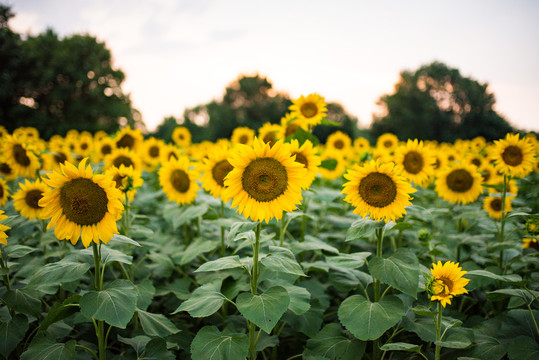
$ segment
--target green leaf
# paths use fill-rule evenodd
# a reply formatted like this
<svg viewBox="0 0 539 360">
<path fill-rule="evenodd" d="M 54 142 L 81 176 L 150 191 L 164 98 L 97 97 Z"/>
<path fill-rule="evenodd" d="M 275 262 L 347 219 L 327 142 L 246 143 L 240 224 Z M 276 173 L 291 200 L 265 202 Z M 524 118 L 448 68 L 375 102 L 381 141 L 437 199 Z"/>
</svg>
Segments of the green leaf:
<svg viewBox="0 0 539 360">
<path fill-rule="evenodd" d="M 338 163 L 336 159 L 333 159 L 329 158 L 331 159 L 326 159 L 322 160 L 320 165 L 319 166 L 325 169 L 330 170 L 335 170 L 336 167 Z"/>
<path fill-rule="evenodd" d="M 334 360 L 350 360 L 361 359 L 365 351 L 366 343 L 355 339 L 351 339 L 345 336 L 344 335 L 341 326 L 335 323 L 331 323 L 324 326 L 321 331 L 312 338 L 308 340 L 306 346 L 310 355 L 315 355 Z"/>
<path fill-rule="evenodd" d="M 153 282 L 149 279 L 144 279 L 143 281 L 135 285 L 135 287 L 138 293 L 137 301 L 137 305 L 136 305 L 139 309 L 146 310 L 151 303 L 156 291 L 155 287 L 153 286 Z"/>
<path fill-rule="evenodd" d="M 507 344 L 501 342 L 497 339 L 491 336 L 484 334 L 479 333 L 475 333 L 475 339 L 473 348 L 471 350 L 471 356 L 487 360 L 497 360 L 502 359 L 507 352 Z"/>
<path fill-rule="evenodd" d="M 508 352 L 509 359 L 514 360 L 534 360 L 539 358 L 539 344 L 533 339 L 529 337 L 525 336 L 518 336 L 509 343 Z"/>
<path fill-rule="evenodd" d="M 61 303 L 59 302 L 54 303 L 49 310 L 49 311 L 39 326 L 40 330 L 46 331 L 49 326 L 70 316 L 79 311 L 80 307 L 79 304 L 81 296 L 77 294 L 71 296 Z"/>
<path fill-rule="evenodd" d="M 371 255 L 371 252 L 360 252 L 356 253 L 346 254 L 341 254 L 337 256 L 327 256 L 326 261 L 331 264 L 341 268 L 354 269 L 360 268 L 365 264 L 365 260 Z"/>
<path fill-rule="evenodd" d="M 420 305 L 411 309 L 416 315 L 434 317 L 432 318 L 436 317 L 436 312 L 431 311 L 429 308 Z"/>
<path fill-rule="evenodd" d="M 214 271 L 241 267 L 244 265 L 240 261 L 239 255 L 233 255 L 235 256 L 230 256 L 207 262 L 201 265 L 195 272 Z"/>
<path fill-rule="evenodd" d="M 381 350 L 386 351 L 399 351 L 416 352 L 420 352 L 422 346 L 420 345 L 410 344 L 408 343 L 398 342 L 396 343 L 389 343 L 384 345 L 380 347 Z"/>
<path fill-rule="evenodd" d="M 319 239 L 309 235 L 305 235 L 305 241 L 301 242 L 295 241 L 290 244 L 291 251 L 295 254 L 299 254 L 305 251 L 322 250 L 335 254 L 339 254 L 338 249 Z"/>
<path fill-rule="evenodd" d="M 290 301 L 289 295 L 285 288 L 278 286 L 273 286 L 260 295 L 254 295 L 250 293 L 242 293 L 237 297 L 236 304 L 239 311 L 246 319 L 254 323 L 268 334 L 270 334 L 272 329 L 273 329 L 281 317 L 288 308 Z"/>
<path fill-rule="evenodd" d="M 471 270 L 473 271 L 469 271 L 464 275 L 467 277 L 471 276 L 471 277 L 475 276 L 479 277 L 488 278 L 494 280 L 511 283 L 515 284 L 522 283 L 522 279 L 520 275 L 515 274 L 507 275 L 498 275 L 488 271 L 484 270 Z"/>
<path fill-rule="evenodd" d="M 178 217 L 173 218 L 173 228 L 176 229 L 183 224 L 188 222 L 193 219 L 197 218 L 204 215 L 208 211 L 209 207 L 207 203 L 203 203 L 198 205 L 189 205 L 184 207 Z"/>
<path fill-rule="evenodd" d="M 154 360 L 158 359 L 161 360 L 175 360 L 175 355 L 168 351 L 167 347 L 167 343 L 165 339 L 157 337 L 150 340 L 146 345 L 143 359 Z"/>
<path fill-rule="evenodd" d="M 9 307 L 14 310 L 25 314 L 34 316 L 38 317 L 40 313 L 41 309 L 41 301 L 33 296 L 33 294 L 26 288 L 22 288 L 8 291 L 4 296 L 4 300 Z"/>
<path fill-rule="evenodd" d="M 86 316 L 98 320 L 103 320 L 110 325 L 124 329 L 134 315 L 138 294 L 134 285 L 129 281 L 120 279 L 113 282 L 102 291 L 90 291 L 83 295 L 80 301 L 81 312 Z"/>
<path fill-rule="evenodd" d="M 222 333 L 214 326 L 204 326 L 197 334 L 193 340 L 191 346 L 191 352 L 192 360 L 240 360 L 244 359 L 248 356 L 249 346 L 249 341 L 247 335 L 236 333 L 230 334 L 226 333 Z"/>
<path fill-rule="evenodd" d="M 21 314 L 16 314 L 14 317 L 0 324 L 0 354 L 7 358 L 10 353 L 16 348 L 19 343 L 24 337 L 28 329 L 28 321 L 26 316 Z"/>
<path fill-rule="evenodd" d="M 160 314 L 155 314 L 144 311 L 140 309 L 137 309 L 138 315 L 139 320 L 142 326 L 144 333 L 149 336 L 158 336 L 163 338 L 167 336 L 175 333 L 179 331 L 175 325 L 168 319 L 164 315 Z"/>
<path fill-rule="evenodd" d="M 180 259 L 180 265 L 186 264 L 190 262 L 198 256 L 211 251 L 218 247 L 220 245 L 218 241 L 201 238 L 198 238 L 186 248 Z"/>
<path fill-rule="evenodd" d="M 316 146 L 320 143 L 317 137 L 310 132 L 307 131 L 300 127 L 295 131 L 293 135 L 286 138 L 285 140 L 288 142 L 293 139 L 297 139 L 299 143 L 300 147 L 307 140 L 311 141 L 315 147 Z"/>
<path fill-rule="evenodd" d="M 305 314 L 310 308 L 310 303 L 311 295 L 309 291 L 304 287 L 296 286 L 288 284 L 278 284 L 286 289 L 288 293 L 290 298 L 290 302 L 288 308 L 297 315 Z"/>
<path fill-rule="evenodd" d="M 300 276 L 306 276 L 301 267 L 297 261 L 293 253 L 289 250 L 283 247 L 269 246 L 270 254 L 262 259 L 260 262 L 261 265 L 272 271 L 295 275 Z"/>
<path fill-rule="evenodd" d="M 463 349 L 467 348 L 472 345 L 471 341 L 469 338 L 462 334 L 455 333 L 448 336 L 447 340 L 440 341 L 436 341 L 435 344 L 446 348 L 459 349 Z"/>
<path fill-rule="evenodd" d="M 411 224 L 404 222 L 395 223 L 392 221 L 389 222 L 384 225 L 384 230 L 387 232 L 391 230 L 405 230 L 409 229 L 413 227 Z"/>
<path fill-rule="evenodd" d="M 75 262 L 65 259 L 58 262 L 48 264 L 40 268 L 30 277 L 28 286 L 39 290 L 51 285 L 61 284 L 78 280 L 90 269 L 90 264 Z"/>
<path fill-rule="evenodd" d="M 147 344 L 151 339 L 151 338 L 147 336 L 141 335 L 131 338 L 125 338 L 119 335 L 117 337 L 119 341 L 125 344 L 130 345 L 134 349 L 136 353 L 138 359 L 143 354 Z"/>
<path fill-rule="evenodd" d="M 225 299 L 224 295 L 220 292 L 221 284 L 221 280 L 217 280 L 210 283 L 205 284 L 193 291 L 191 297 L 180 305 L 172 314 L 175 314 L 181 311 L 186 311 L 193 317 L 206 317 L 211 315 L 220 309 Z"/>
<path fill-rule="evenodd" d="M 71 360 L 76 358 L 76 353 L 75 348 L 76 342 L 75 340 L 71 340 L 66 343 L 60 343 L 48 337 L 40 337 L 37 339 L 33 340 L 31 344 L 25 352 L 21 356 L 21 360 L 33 360 L 37 359 L 44 360 Z"/>
<path fill-rule="evenodd" d="M 101 261 L 104 265 L 115 261 L 126 264 L 132 264 L 133 257 L 125 254 L 118 250 L 113 249 L 107 246 L 103 246 L 101 249 Z M 91 256 L 93 259 L 93 249 L 84 249 L 80 251 L 81 254 Z"/>
<path fill-rule="evenodd" d="M 509 297 L 518 297 L 524 300 L 529 303 L 534 298 L 533 295 L 524 290 L 520 289 L 500 289 L 486 293 L 487 298 L 492 301 L 498 301 L 503 300 Z M 531 291 L 535 296 L 539 296 L 539 293 L 535 291 Z"/>
<path fill-rule="evenodd" d="M 235 222 L 231 227 L 227 235 L 227 243 L 229 243 L 233 242 L 238 234 L 252 230 L 257 226 L 258 222 Z"/>
<path fill-rule="evenodd" d="M 369 261 L 369 269 L 372 276 L 386 284 L 390 285 L 406 294 L 416 298 L 419 285 L 419 263 L 415 254 L 410 250 L 403 248 L 399 248 L 392 256 L 386 259 L 376 257 Z"/>
<path fill-rule="evenodd" d="M 10 245 L 6 247 L 5 251 L 9 259 L 10 258 L 20 258 L 25 256 L 35 251 L 37 251 L 37 248 L 24 245 L 20 245 L 16 244 L 18 245 Z"/>
<path fill-rule="evenodd" d="M 150 239 L 154 235 L 154 231 L 151 229 L 147 227 L 140 225 L 133 225 L 129 228 L 129 232 L 128 235 L 135 238 L 143 238 Z"/>
<path fill-rule="evenodd" d="M 381 228 L 384 226 L 384 222 L 379 222 L 367 219 L 360 219 L 355 221 L 348 230 L 345 241 L 351 241 L 361 239 L 368 239 L 372 238 L 375 234 L 376 230 Z"/>
<path fill-rule="evenodd" d="M 114 234 L 110 241 L 112 242 L 116 242 L 121 243 L 133 245 L 139 247 L 141 246 L 138 242 L 126 236 L 118 234 Z"/>
<path fill-rule="evenodd" d="M 404 314 L 404 306 L 401 300 L 395 296 L 386 296 L 378 302 L 371 302 L 361 295 L 355 295 L 348 298 L 341 303 L 338 312 L 338 316 L 341 323 L 355 336 L 359 339 L 364 341 L 377 339 L 386 331 L 399 322 Z"/>
</svg>

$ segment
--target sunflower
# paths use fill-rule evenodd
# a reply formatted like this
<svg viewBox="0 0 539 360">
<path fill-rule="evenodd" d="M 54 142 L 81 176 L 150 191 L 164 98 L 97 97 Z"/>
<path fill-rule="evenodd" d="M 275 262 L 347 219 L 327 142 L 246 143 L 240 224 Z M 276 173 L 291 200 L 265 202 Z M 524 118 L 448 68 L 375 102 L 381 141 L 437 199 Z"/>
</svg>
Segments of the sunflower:
<svg viewBox="0 0 539 360">
<path fill-rule="evenodd" d="M 435 175 L 438 171 L 439 171 L 443 169 L 447 166 L 447 160 L 445 156 L 443 155 L 442 151 L 437 148 L 431 148 L 431 152 L 434 158 L 434 162 L 433 166 Z"/>
<path fill-rule="evenodd" d="M 9 135 L 9 133 L 5 127 L 1 125 L 0 126 L 0 140 L 5 138 L 5 137 Z"/>
<path fill-rule="evenodd" d="M 30 182 L 25 179 L 25 183 L 20 183 L 20 189 L 13 195 L 14 207 L 20 214 L 30 220 L 35 219 L 44 219 L 43 214 L 43 207 L 39 205 L 39 201 L 43 196 L 43 195 L 49 188 L 46 184 L 38 180 L 34 182 Z"/>
<path fill-rule="evenodd" d="M 510 194 L 510 195 L 514 196 L 518 195 L 519 187 L 518 189 L 517 183 L 515 179 L 512 179 L 508 181 L 507 182 L 506 194 Z M 489 181 L 489 185 L 496 185 L 500 188 L 503 188 L 504 182 L 504 181 L 503 177 L 499 176 L 495 176 Z M 487 189 L 488 193 L 496 194 L 500 194 L 503 192 L 495 187 L 488 187 Z"/>
<path fill-rule="evenodd" d="M 92 162 L 97 163 L 103 161 L 106 156 L 110 154 L 117 149 L 115 140 L 107 136 L 102 138 L 95 143 L 93 150 L 92 157 Z"/>
<path fill-rule="evenodd" d="M 219 197 L 224 189 L 224 179 L 226 176 L 233 168 L 227 159 L 229 151 L 227 147 L 216 146 L 208 152 L 207 157 L 202 160 L 201 164 L 197 166 L 203 174 L 201 179 L 203 188 L 207 191 L 215 198 Z"/>
<path fill-rule="evenodd" d="M 28 178 L 36 178 L 36 172 L 40 169 L 41 165 L 38 156 L 29 149 L 26 143 L 21 142 L 10 136 L 3 143 L 4 160 L 11 168 L 16 175 Z"/>
<path fill-rule="evenodd" d="M 105 131 L 101 130 L 99 130 L 93 135 L 94 143 L 95 143 L 99 142 L 108 136 L 108 135 Z"/>
<path fill-rule="evenodd" d="M 152 136 L 143 142 L 139 152 L 142 156 L 144 162 L 149 170 L 155 169 L 160 163 L 160 155 L 161 149 L 164 144 L 162 140 L 157 139 Z"/>
<path fill-rule="evenodd" d="M 170 144 L 165 144 L 161 149 L 160 153 L 160 157 L 161 163 L 166 163 L 174 159 L 178 159 L 182 156 L 182 152 L 179 148 L 174 145 Z"/>
<path fill-rule="evenodd" d="M 356 151 L 358 153 L 366 152 L 370 151 L 370 145 L 369 140 L 363 137 L 357 137 L 353 142 L 353 147 Z"/>
<path fill-rule="evenodd" d="M 481 174 L 483 179 L 483 183 L 486 184 L 492 184 L 495 180 L 497 177 L 496 172 L 494 166 L 487 161 L 484 161 L 481 166 L 478 170 Z"/>
<path fill-rule="evenodd" d="M 384 164 L 380 161 L 373 160 L 361 166 L 356 164 L 351 167 L 344 176 L 348 181 L 343 186 L 342 193 L 346 194 L 345 201 L 351 204 L 355 207 L 354 213 L 364 217 L 368 216 L 375 221 L 394 221 L 402 217 L 406 212 L 406 206 L 411 205 L 411 198 L 410 194 L 416 191 L 405 179 L 398 171 L 394 163 L 391 162 Z"/>
<path fill-rule="evenodd" d="M 438 173 L 435 183 L 435 189 L 439 196 L 445 200 L 454 203 L 465 204 L 470 203 L 476 200 L 482 192 L 482 177 L 476 167 L 472 165 L 458 163 L 453 166 L 449 166 Z"/>
<path fill-rule="evenodd" d="M 93 136 L 89 133 L 87 132 L 83 132 L 79 137 L 77 141 L 76 147 L 74 153 L 80 157 L 88 157 L 92 151 L 93 149 L 94 144 L 94 140 Z"/>
<path fill-rule="evenodd" d="M 136 171 L 142 171 L 142 162 L 139 156 L 134 152 L 126 148 L 118 148 L 104 158 L 105 164 L 105 170 L 113 166 L 117 167 L 119 168 L 121 164 L 127 167 L 131 166 Z"/>
<path fill-rule="evenodd" d="M 10 227 L 0 223 L 0 244 L 7 245 L 7 235 L 5 232 L 5 231 L 10 229 Z M 4 210 L 0 210 L 0 222 L 8 218 L 8 216 L 4 214 Z M 0 252 L 1 254 L 1 250 Z"/>
<path fill-rule="evenodd" d="M 278 136 L 279 139 L 281 139 L 285 140 L 286 138 L 294 135 L 298 129 L 302 128 L 302 124 L 297 118 L 293 118 L 290 113 L 288 113 L 283 117 L 281 119 L 281 130 Z M 303 127 L 304 130 L 307 130 L 306 127 Z"/>
<path fill-rule="evenodd" d="M 314 93 L 304 97 L 303 95 L 299 98 L 292 101 L 293 104 L 289 108 L 292 118 L 297 118 L 303 128 L 310 128 L 319 124 L 327 116 L 327 106 L 324 100 L 324 98 L 315 93 Z"/>
<path fill-rule="evenodd" d="M 326 143 L 326 149 L 330 151 L 340 152 L 343 156 L 349 158 L 352 154 L 352 140 L 348 135 L 341 131 L 336 131 L 328 136 Z"/>
<path fill-rule="evenodd" d="M 464 163 L 471 164 L 477 167 L 477 168 L 481 168 L 485 163 L 488 163 L 484 156 L 483 156 L 479 153 L 469 152 L 463 156 L 462 160 Z"/>
<path fill-rule="evenodd" d="M 86 166 L 87 158 L 84 158 L 79 164 L 78 168 L 71 163 L 67 162 L 60 166 L 61 172 L 55 171 L 42 180 L 52 188 L 45 192 L 38 204 L 43 207 L 43 217 L 51 219 L 46 229 L 54 228 L 55 235 L 59 239 L 69 239 L 74 246 L 80 237 L 84 246 L 88 247 L 92 241 L 98 244 L 100 240 L 106 244 L 117 231 L 116 219 L 120 218 L 123 207 L 121 200 L 121 191 L 117 189 L 111 178 L 105 175 L 94 174 L 90 165 Z"/>
<path fill-rule="evenodd" d="M 174 159 L 164 164 L 159 170 L 159 180 L 163 190 L 170 201 L 174 201 L 180 205 L 192 203 L 195 199 L 200 188 L 196 181 L 199 176 L 198 172 L 190 169 L 191 165 L 192 165 L 186 156 L 181 156 L 177 159 Z"/>
<path fill-rule="evenodd" d="M 136 129 L 132 129 L 128 125 L 126 128 L 122 129 L 116 133 L 115 139 L 117 148 L 126 148 L 130 150 L 137 150 L 139 146 L 143 140 L 143 136 L 140 130 Z"/>
<path fill-rule="evenodd" d="M 234 144 L 241 144 L 249 146 L 253 146 L 252 145 L 255 135 L 255 131 L 252 129 L 248 127 L 238 127 L 233 130 L 230 141 Z"/>
<path fill-rule="evenodd" d="M 6 181 L 2 178 L 0 176 L 0 207 L 4 206 L 7 202 L 9 195 L 9 188 L 6 183 Z"/>
<path fill-rule="evenodd" d="M 52 170 L 60 171 L 60 165 L 66 162 L 72 162 L 74 161 L 69 150 L 66 146 L 62 145 L 58 145 L 54 144 L 56 145 L 50 147 L 50 152 L 42 154 L 44 164 L 43 169 L 50 171 L 54 171 Z"/>
<path fill-rule="evenodd" d="M 434 157 L 428 148 L 424 147 L 423 142 L 416 139 L 412 140 L 409 139 L 406 144 L 396 148 L 394 155 L 394 162 L 402 168 L 402 174 L 407 180 L 412 182 L 418 186 L 424 187 L 429 183 L 434 172 L 434 167 L 435 159 Z"/>
<path fill-rule="evenodd" d="M 135 195 L 138 187 L 142 186 L 143 182 L 140 171 L 134 171 L 132 166 L 126 167 L 125 165 L 121 164 L 119 168 L 113 166 L 106 170 L 105 174 L 109 176 L 114 182 L 116 188 L 122 191 L 122 193 L 127 194 L 129 201 L 133 201 Z"/>
<path fill-rule="evenodd" d="M 522 240 L 523 242 L 522 246 L 523 250 L 525 248 L 535 249 L 533 250 L 539 251 L 539 244 L 537 239 L 535 238 L 523 238 Z M 1 238 L 2 232 L 0 232 L 0 244 L 2 239 Z M 0 227 L 4 225 L 2 225 L 0 224 Z"/>
<path fill-rule="evenodd" d="M 318 156 L 316 147 L 312 143 L 311 141 L 307 140 L 300 147 L 298 139 L 292 139 L 289 145 L 289 149 L 292 156 L 295 156 L 295 161 L 304 165 L 307 170 L 307 180 L 303 188 L 304 189 L 308 189 L 316 177 L 319 170 L 319 165 L 321 164 L 321 160 L 320 156 Z"/>
<path fill-rule="evenodd" d="M 334 180 L 342 176 L 342 175 L 346 169 L 347 161 L 340 152 L 338 152 L 326 149 L 320 156 L 321 165 L 318 170 L 322 178 L 328 180 Z"/>
<path fill-rule="evenodd" d="M 500 197 L 495 197 L 487 196 L 484 200 L 483 205 L 483 209 L 488 212 L 488 215 L 492 218 L 496 219 L 500 219 L 502 215 L 502 201 Z M 515 196 L 509 196 L 505 198 L 505 211 L 506 213 L 512 210 L 511 201 Z"/>
<path fill-rule="evenodd" d="M 0 155 L 0 176 L 3 176 L 7 181 L 13 180 L 17 178 L 17 174 L 13 171 L 13 168 L 4 160 L 4 156 Z"/>
<path fill-rule="evenodd" d="M 376 148 L 380 150 L 382 150 L 388 153 L 390 153 L 394 151 L 398 145 L 399 141 L 397 136 L 391 133 L 384 133 L 378 137 L 376 144 Z"/>
<path fill-rule="evenodd" d="M 172 134 L 172 139 L 176 145 L 182 148 L 184 148 L 188 147 L 191 143 L 191 134 L 188 128 L 180 126 L 179 126 L 174 129 L 174 130 Z"/>
<path fill-rule="evenodd" d="M 496 160 L 496 167 L 506 175 L 518 177 L 523 177 L 530 173 L 534 168 L 536 159 L 535 158 L 535 150 L 532 144 L 528 141 L 519 139 L 519 134 L 507 134 L 505 138 L 494 142 L 496 146 L 494 150 L 493 155 Z"/>
<path fill-rule="evenodd" d="M 301 189 L 306 186 L 308 180 L 306 175 L 307 171 L 301 163 L 295 161 L 290 152 L 288 147 L 283 144 L 282 140 L 278 141 L 272 146 L 260 139 L 255 138 L 253 147 L 238 145 L 231 153 L 227 160 L 235 167 L 225 178 L 225 188 L 221 195 L 224 201 L 232 200 L 232 207 L 238 207 L 237 211 L 254 221 L 263 221 L 269 222 L 272 218 L 281 219 L 284 211 L 289 212 L 294 211 L 302 199 Z"/>
<path fill-rule="evenodd" d="M 258 137 L 260 140 L 261 138 L 264 143 L 269 143 L 270 145 L 274 145 L 279 139 L 279 135 L 281 132 L 281 126 L 277 124 L 272 124 L 268 122 L 266 122 L 258 131 Z"/>
<path fill-rule="evenodd" d="M 432 264 L 431 274 L 432 274 L 427 285 L 427 290 L 431 297 L 431 301 L 439 300 L 442 306 L 445 308 L 446 304 L 451 304 L 451 299 L 455 296 L 466 293 L 468 293 L 465 287 L 470 280 L 462 277 L 468 272 L 462 270 L 458 263 L 451 262 L 449 261 L 442 265 L 441 260 L 436 264 Z"/>
</svg>

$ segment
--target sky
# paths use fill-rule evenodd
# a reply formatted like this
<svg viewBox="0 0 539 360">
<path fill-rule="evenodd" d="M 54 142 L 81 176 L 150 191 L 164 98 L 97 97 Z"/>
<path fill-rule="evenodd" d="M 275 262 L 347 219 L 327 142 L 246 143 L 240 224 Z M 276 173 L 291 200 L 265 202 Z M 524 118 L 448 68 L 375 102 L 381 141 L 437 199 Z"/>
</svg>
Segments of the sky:
<svg viewBox="0 0 539 360">
<path fill-rule="evenodd" d="M 488 90 L 496 95 L 495 109 L 518 129 L 539 131 L 539 69 L 539 1 L 458 0 L 454 1 L 381 1 L 225 0 L 2 0 L 11 7 L 16 16 L 9 24 L 18 33 L 37 34 L 50 27 L 63 37 L 78 33 L 87 33 L 106 43 L 113 56 L 114 66 L 127 74 L 122 89 L 131 96 L 133 106 L 139 110 L 148 129 L 152 130 L 168 116 L 181 117 L 186 108 L 222 99 L 226 86 L 243 74 L 266 76 L 276 91 L 287 93 L 292 99 L 315 92 L 325 97 L 326 102 L 339 102 L 350 115 L 359 117 L 359 127 L 369 127 L 373 113 L 381 112 L 376 103 L 380 95 L 392 93 L 401 71 L 412 70 L 436 60 L 458 69 L 462 75 L 489 84 Z"/>
</svg>

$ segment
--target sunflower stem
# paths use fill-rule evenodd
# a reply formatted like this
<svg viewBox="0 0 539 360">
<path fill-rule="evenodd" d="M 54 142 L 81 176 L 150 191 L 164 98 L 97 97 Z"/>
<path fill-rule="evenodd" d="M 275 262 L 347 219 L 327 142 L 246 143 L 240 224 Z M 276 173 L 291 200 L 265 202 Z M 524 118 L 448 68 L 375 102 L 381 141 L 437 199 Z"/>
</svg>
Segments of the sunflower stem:
<svg viewBox="0 0 539 360">
<path fill-rule="evenodd" d="M 442 302 L 438 302 L 437 307 L 437 315 L 435 324 L 436 330 L 436 335 L 435 356 L 435 360 L 440 360 L 441 349 L 442 347 L 439 343 L 440 340 L 441 342 L 441 335 L 440 337 L 441 332 L 442 314 L 443 309 L 441 303 Z"/>
<path fill-rule="evenodd" d="M 225 227 L 223 226 L 220 227 L 221 239 L 221 247 L 220 251 L 221 257 L 224 257 L 225 255 Z M 224 203 L 221 199 L 220 210 L 220 218 L 223 219 L 224 219 Z"/>
<path fill-rule="evenodd" d="M 96 243 L 92 241 L 93 252 L 94 258 L 94 286 L 96 291 L 102 291 L 103 287 L 103 274 L 101 270 L 101 253 Z M 98 339 L 98 348 L 99 360 L 106 360 L 106 342 L 104 330 L 104 321 L 100 319 L 97 323 L 96 331 L 96 335 Z"/>
<path fill-rule="evenodd" d="M 500 221 L 501 221 L 499 236 L 499 241 L 501 244 L 504 240 L 504 232 L 506 216 L 505 207 L 506 198 L 507 186 L 507 176 L 508 175 L 504 174 L 504 178 L 502 194 L 501 201 L 501 210 L 502 212 Z M 504 249 L 500 250 L 499 261 L 499 268 L 501 273 L 503 273 L 503 250 Z"/>
<path fill-rule="evenodd" d="M 382 249 L 384 234 L 384 229 L 376 229 L 376 244 L 377 248 L 376 255 L 378 258 L 382 258 Z M 374 282 L 374 301 L 376 302 L 380 301 L 381 295 L 381 282 L 377 279 L 373 278 Z M 380 359 L 379 339 L 373 340 L 373 359 Z"/>
<path fill-rule="evenodd" d="M 8 291 L 11 291 L 11 288 L 9 276 L 9 269 L 7 265 L 7 259 L 6 257 L 6 262 L 5 264 L 2 256 L 0 253 L 0 264 L 2 268 L 2 269 L 6 269 L 7 271 L 6 275 L 4 275 L 4 282 L 6 287 Z"/>
<path fill-rule="evenodd" d="M 286 232 L 285 223 L 286 217 L 286 213 L 284 210 L 283 213 L 281 220 L 280 218 L 280 226 L 279 241 L 280 247 L 283 247 L 285 234 Z"/>
<path fill-rule="evenodd" d="M 256 229 L 255 236 L 255 243 L 253 249 L 253 265 L 251 273 L 251 291 L 252 295 L 257 295 L 257 289 L 259 273 L 258 262 L 260 242 L 261 222 L 258 222 Z M 249 348 L 250 360 L 256 360 L 256 339 L 255 335 L 256 331 L 256 326 L 253 322 L 248 322 L 249 326 Z"/>
</svg>

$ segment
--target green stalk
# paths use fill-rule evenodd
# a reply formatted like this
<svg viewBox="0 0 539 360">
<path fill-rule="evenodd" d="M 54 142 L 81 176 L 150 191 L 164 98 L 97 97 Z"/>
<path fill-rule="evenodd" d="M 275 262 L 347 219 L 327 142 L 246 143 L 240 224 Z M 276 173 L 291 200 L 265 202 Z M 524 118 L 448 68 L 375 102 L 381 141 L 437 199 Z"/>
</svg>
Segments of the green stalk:
<svg viewBox="0 0 539 360">
<path fill-rule="evenodd" d="M 221 237 L 221 247 L 220 251 L 221 257 L 224 257 L 225 255 L 225 227 L 223 226 L 220 227 Z M 220 212 L 220 218 L 223 219 L 224 219 L 224 203 L 221 199 Z"/>
<path fill-rule="evenodd" d="M 251 273 L 251 291 L 252 295 L 257 295 L 257 289 L 259 273 L 258 262 L 260 242 L 261 223 L 259 222 L 257 225 L 255 235 L 255 242 L 253 250 L 253 265 Z M 253 322 L 249 322 L 249 352 L 251 360 L 256 360 L 256 340 L 255 336 L 256 332 L 256 326 Z"/>
<path fill-rule="evenodd" d="M 436 340 L 437 342 L 441 340 L 441 335 L 440 337 L 441 332 L 442 314 L 443 309 L 441 303 L 442 302 L 438 302 L 437 307 L 437 315 L 435 324 L 436 330 Z M 435 360 L 440 360 L 440 358 L 441 350 L 442 346 L 436 343 L 435 348 Z"/>
<path fill-rule="evenodd" d="M 502 191 L 501 204 L 502 212 L 500 222 L 501 220 L 501 225 L 499 235 L 499 241 L 500 243 L 504 241 L 504 230 L 506 217 L 505 206 L 506 199 L 507 185 L 507 175 L 504 174 L 503 190 Z M 500 250 L 499 260 L 499 264 L 500 272 L 503 273 L 503 250 L 504 249 Z"/>
<path fill-rule="evenodd" d="M 382 249 L 384 234 L 384 229 L 376 229 L 377 250 L 376 255 L 378 258 L 382 258 Z M 381 284 L 379 280 L 373 278 L 374 284 L 374 301 L 377 302 L 380 300 L 381 296 L 380 297 L 381 289 Z M 380 359 L 379 339 L 373 340 L 373 359 Z"/>
<path fill-rule="evenodd" d="M 306 216 L 302 216 L 302 220 L 300 230 L 300 242 L 303 242 L 305 237 L 306 223 Z M 304 198 L 302 206 L 303 208 L 303 214 L 306 215 L 307 211 L 308 202 L 306 198 L 305 200 Z"/>
<path fill-rule="evenodd" d="M 1 254 L 0 253 L 0 264 L 2 268 L 3 269 L 7 269 L 7 273 L 8 274 L 4 275 L 4 282 L 6 287 L 8 291 L 12 291 L 11 290 L 9 275 L 9 270 L 7 266 L 7 257 L 6 259 L 6 263 L 5 265 Z"/>
<path fill-rule="evenodd" d="M 282 217 L 279 222 L 280 222 L 279 245 L 281 247 L 283 247 L 285 234 L 286 233 L 285 224 L 286 217 L 286 213 L 284 210 L 283 213 Z"/>
<path fill-rule="evenodd" d="M 95 272 L 94 277 L 94 286 L 96 291 L 102 291 L 103 287 L 103 275 L 101 271 L 101 255 L 97 245 L 95 242 L 92 242 L 94 261 Z M 106 360 L 106 348 L 107 348 L 104 330 L 105 325 L 103 320 L 98 320 L 96 330 L 96 335 L 98 339 L 98 348 L 99 360 Z"/>
</svg>

